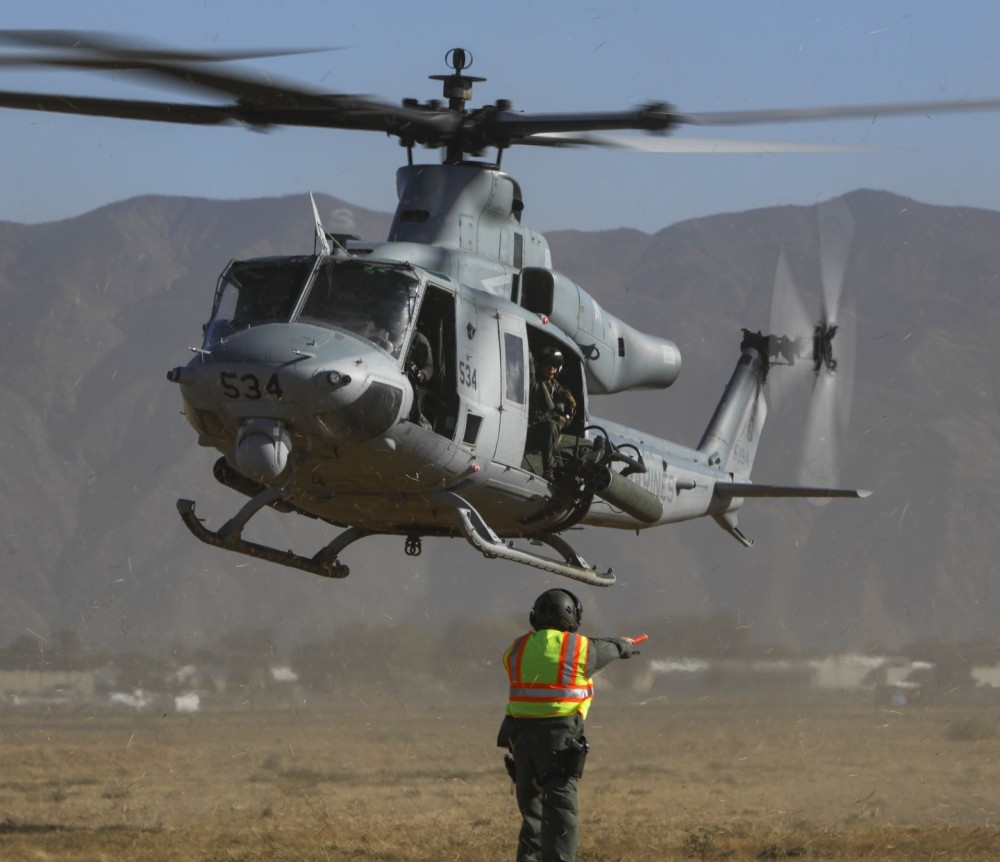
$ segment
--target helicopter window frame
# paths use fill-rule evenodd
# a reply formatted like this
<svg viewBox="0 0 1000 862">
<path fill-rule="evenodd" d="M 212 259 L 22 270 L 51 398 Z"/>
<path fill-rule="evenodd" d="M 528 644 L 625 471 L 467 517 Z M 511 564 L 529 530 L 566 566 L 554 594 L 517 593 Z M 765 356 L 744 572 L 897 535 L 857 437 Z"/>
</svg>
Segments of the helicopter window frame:
<svg viewBox="0 0 1000 862">
<path fill-rule="evenodd" d="M 303 295 L 313 278 L 318 260 L 316 255 L 297 255 L 231 260 L 219 277 L 208 322 L 204 325 L 204 347 L 210 348 L 241 331 L 258 326 L 273 323 L 288 323 L 297 314 Z"/>
<path fill-rule="evenodd" d="M 410 343 L 426 286 L 424 281 L 409 265 L 366 261 L 345 261 L 332 256 L 322 256 L 318 262 L 293 318 L 296 322 L 341 330 L 368 341 L 398 360 L 402 357 L 403 348 Z M 380 283 L 374 279 L 385 279 Z"/>
<path fill-rule="evenodd" d="M 524 337 L 515 332 L 503 330 L 503 339 L 504 377 L 503 381 L 504 393 L 504 400 L 513 403 L 523 406 L 527 403 L 528 375 L 525 359 L 526 345 Z"/>
</svg>

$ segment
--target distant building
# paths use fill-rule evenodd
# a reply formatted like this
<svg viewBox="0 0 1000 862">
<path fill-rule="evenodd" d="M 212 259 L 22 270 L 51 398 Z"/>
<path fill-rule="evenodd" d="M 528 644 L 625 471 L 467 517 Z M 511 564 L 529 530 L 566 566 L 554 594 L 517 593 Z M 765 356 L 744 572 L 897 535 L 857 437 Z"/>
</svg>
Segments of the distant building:
<svg viewBox="0 0 1000 862">
<path fill-rule="evenodd" d="M 970 676 L 977 686 L 996 689 L 1000 687 L 1000 665 L 992 666 L 973 666 L 970 671 Z"/>
<path fill-rule="evenodd" d="M 15 705 L 26 705 L 32 703 L 72 703 L 92 700 L 97 690 L 95 671 L 41 670 L 2 670 L 0 674 L 0 694 L 4 703 Z"/>
</svg>

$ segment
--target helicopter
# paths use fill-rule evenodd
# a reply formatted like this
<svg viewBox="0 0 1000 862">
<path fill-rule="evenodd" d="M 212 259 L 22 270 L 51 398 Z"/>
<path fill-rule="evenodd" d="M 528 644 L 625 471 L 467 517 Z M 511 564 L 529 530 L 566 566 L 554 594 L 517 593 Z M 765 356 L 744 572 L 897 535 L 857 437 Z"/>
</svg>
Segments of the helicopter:
<svg viewBox="0 0 1000 862">
<path fill-rule="evenodd" d="M 666 152 L 680 148 L 668 134 L 682 125 L 723 125 L 999 108 L 1000 100 L 686 114 L 661 101 L 618 112 L 526 114 L 506 100 L 472 109 L 472 53 L 458 47 L 447 53 L 448 73 L 429 76 L 442 84 L 444 101 L 405 99 L 400 105 L 217 69 L 218 63 L 290 52 L 190 52 L 93 33 L 7 30 L 0 39 L 31 51 L 2 58 L 4 63 L 92 70 L 133 69 L 162 82 L 232 98 L 219 105 L 0 91 L 0 107 L 198 125 L 240 123 L 255 130 L 294 125 L 377 132 L 397 138 L 408 158 L 395 175 L 399 202 L 385 241 L 327 232 L 313 200 L 314 253 L 230 261 L 218 279 L 201 342 L 188 363 L 168 371 L 200 446 L 218 450 L 214 479 L 248 499 L 226 523 L 212 531 L 196 514 L 193 500 L 177 500 L 178 514 L 194 537 L 212 546 L 329 578 L 345 578 L 351 571 L 341 557 L 349 546 L 371 535 L 400 535 L 406 555 L 419 556 L 425 537 L 462 537 L 486 557 L 520 563 L 595 586 L 612 586 L 615 572 L 589 564 L 562 535 L 576 526 L 639 531 L 708 516 L 745 547 L 753 544 L 737 523 L 742 504 L 752 498 L 862 498 L 869 491 L 835 487 L 835 456 L 824 454 L 840 416 L 833 393 L 844 379 L 844 326 L 838 311 L 851 228 L 849 215 L 832 205 L 823 214 L 835 248 L 824 267 L 822 319 L 811 322 L 801 313 L 782 258 L 777 263 L 770 333 L 743 329 L 734 371 L 696 447 L 685 446 L 589 413 L 589 396 L 668 388 L 681 373 L 681 350 L 666 337 L 642 332 L 602 307 L 585 289 L 555 269 L 545 236 L 523 225 L 524 195 L 517 180 L 500 168 L 503 154 L 512 147 L 606 146 Z M 765 485 L 750 478 L 767 412 L 765 384 L 790 367 L 814 376 L 813 438 L 820 442 L 808 461 L 825 484 Z M 310 555 L 258 544 L 242 535 L 252 517 L 265 508 L 321 521 L 341 532 Z M 558 365 L 560 382 L 576 406 L 556 417 L 537 406 L 541 364 Z M 556 422 L 551 452 L 538 446 L 533 427 Z M 417 148 L 441 151 L 440 164 L 415 161 Z"/>
</svg>

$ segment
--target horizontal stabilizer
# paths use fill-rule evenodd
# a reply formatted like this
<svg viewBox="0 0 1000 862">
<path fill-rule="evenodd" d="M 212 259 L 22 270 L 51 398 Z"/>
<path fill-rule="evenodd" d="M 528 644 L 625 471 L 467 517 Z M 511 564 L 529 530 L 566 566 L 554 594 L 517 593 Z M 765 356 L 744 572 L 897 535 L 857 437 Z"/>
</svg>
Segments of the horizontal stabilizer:
<svg viewBox="0 0 1000 862">
<path fill-rule="evenodd" d="M 837 489 L 816 487 L 796 486 L 766 485 L 749 483 L 717 482 L 714 487 L 714 495 L 718 497 L 741 498 L 865 498 L 871 495 L 871 491 L 858 489 Z"/>
</svg>

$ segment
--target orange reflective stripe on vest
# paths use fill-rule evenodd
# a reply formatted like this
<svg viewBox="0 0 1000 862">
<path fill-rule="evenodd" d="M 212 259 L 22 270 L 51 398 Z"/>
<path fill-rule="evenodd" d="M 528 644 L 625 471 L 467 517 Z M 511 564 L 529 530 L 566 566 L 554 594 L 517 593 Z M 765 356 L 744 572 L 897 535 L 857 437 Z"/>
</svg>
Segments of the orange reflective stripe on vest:
<svg viewBox="0 0 1000 862">
<path fill-rule="evenodd" d="M 509 686 L 508 714 L 519 717 L 569 716 L 578 713 L 585 718 L 593 696 L 593 682 L 585 673 L 590 643 L 585 636 L 549 629 L 544 629 L 538 632 L 529 633 L 516 640 L 504 655 L 504 664 L 508 672 Z"/>
</svg>

